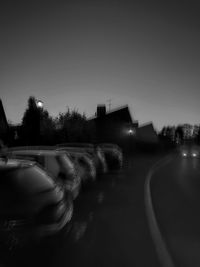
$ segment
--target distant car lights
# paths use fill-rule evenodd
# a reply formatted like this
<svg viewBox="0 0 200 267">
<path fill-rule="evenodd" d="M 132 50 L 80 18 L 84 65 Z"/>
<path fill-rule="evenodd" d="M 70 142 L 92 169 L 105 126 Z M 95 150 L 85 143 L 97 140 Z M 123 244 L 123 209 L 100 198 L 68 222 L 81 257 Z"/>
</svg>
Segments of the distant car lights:
<svg viewBox="0 0 200 267">
<path fill-rule="evenodd" d="M 190 153 L 192 154 L 186 152 L 182 152 L 182 156 L 185 157 L 191 157 L 195 158 L 199 155 L 195 152 Z"/>
</svg>

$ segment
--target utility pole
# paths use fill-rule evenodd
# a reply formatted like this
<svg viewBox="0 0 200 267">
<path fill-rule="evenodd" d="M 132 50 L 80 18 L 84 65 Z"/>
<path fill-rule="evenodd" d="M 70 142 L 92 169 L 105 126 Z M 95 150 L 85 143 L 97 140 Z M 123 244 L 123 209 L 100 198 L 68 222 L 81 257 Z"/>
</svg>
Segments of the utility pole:
<svg viewBox="0 0 200 267">
<path fill-rule="evenodd" d="M 112 99 L 108 99 L 107 101 L 109 104 L 108 103 L 109 109 L 110 112 L 111 108 L 111 103 Z"/>
</svg>

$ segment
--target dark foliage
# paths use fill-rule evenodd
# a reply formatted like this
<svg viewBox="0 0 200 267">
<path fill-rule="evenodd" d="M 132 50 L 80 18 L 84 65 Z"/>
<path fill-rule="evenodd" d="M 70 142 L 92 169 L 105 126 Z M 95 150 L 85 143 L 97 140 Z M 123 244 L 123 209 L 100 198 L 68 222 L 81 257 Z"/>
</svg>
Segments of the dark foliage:
<svg viewBox="0 0 200 267">
<path fill-rule="evenodd" d="M 24 113 L 22 120 L 22 125 L 17 127 L 11 127 L 10 136 L 10 145 L 54 145 L 59 143 L 68 142 L 93 142 L 95 139 L 95 129 L 93 124 L 88 122 L 86 118 L 85 114 L 80 114 L 77 110 L 73 110 L 67 109 L 67 111 L 59 114 L 56 118 L 52 118 L 49 114 L 47 110 L 37 106 L 37 100 L 32 95 L 28 100 L 28 105 Z"/>
<path fill-rule="evenodd" d="M 40 107 L 37 107 L 36 101 L 35 97 L 31 96 L 28 100 L 28 106 L 24 113 L 22 120 L 22 124 L 19 137 L 21 145 L 39 145 L 43 144 L 44 145 L 53 143 L 54 135 L 54 121 L 49 115 L 48 111 Z"/>
</svg>

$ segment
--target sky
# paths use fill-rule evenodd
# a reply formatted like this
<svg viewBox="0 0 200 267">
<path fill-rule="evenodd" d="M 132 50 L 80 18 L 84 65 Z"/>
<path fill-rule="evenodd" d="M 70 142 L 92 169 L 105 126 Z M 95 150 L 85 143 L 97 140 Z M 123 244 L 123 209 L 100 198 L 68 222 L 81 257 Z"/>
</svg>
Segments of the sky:
<svg viewBox="0 0 200 267">
<path fill-rule="evenodd" d="M 140 124 L 152 121 L 156 129 L 160 129 L 165 125 L 177 125 L 183 123 L 200 124 L 200 118 L 200 21 L 199 10 L 200 6 L 199 0 L 165 0 L 153 1 L 149 0 L 129 1 L 122 0 L 115 1 L 103 0 L 99 1 L 93 0 L 54 1 L 50 0 L 16 1 L 7 0 L 0 3 L 0 98 L 2 99 L 7 119 L 13 123 L 20 123 L 27 105 L 29 96 L 34 96 L 44 102 L 44 106 L 51 116 L 56 116 L 61 112 L 65 112 L 67 107 L 75 109 L 89 117 L 95 114 L 97 104 L 105 104 L 108 110 L 110 102 L 111 108 L 116 108 L 128 104 L 133 118 L 138 120 Z"/>
</svg>

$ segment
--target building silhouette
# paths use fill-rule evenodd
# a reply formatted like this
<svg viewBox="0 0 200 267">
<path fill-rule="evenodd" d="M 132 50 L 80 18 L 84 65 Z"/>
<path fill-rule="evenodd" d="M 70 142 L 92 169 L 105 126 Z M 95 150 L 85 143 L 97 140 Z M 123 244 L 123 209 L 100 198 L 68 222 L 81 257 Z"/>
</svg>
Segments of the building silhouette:
<svg viewBox="0 0 200 267">
<path fill-rule="evenodd" d="M 115 143 L 119 145 L 123 148 L 128 151 L 132 151 L 137 148 L 141 149 L 150 148 L 156 145 L 158 145 L 159 141 L 157 133 L 155 130 L 152 122 L 147 123 L 139 126 L 138 121 L 133 118 L 130 112 L 128 105 L 107 111 L 105 105 L 97 105 L 96 115 L 87 120 L 92 124 L 96 131 L 96 142 L 100 143 L 105 142 Z"/>
<path fill-rule="evenodd" d="M 137 142 L 139 142 L 151 144 L 156 144 L 160 141 L 158 141 L 158 136 L 156 131 L 155 130 L 152 122 L 150 122 L 142 125 L 141 124 L 139 128 L 138 126 L 136 137 Z"/>
<path fill-rule="evenodd" d="M 3 105 L 1 98 L 0 101 L 0 139 L 4 141 L 4 142 L 8 142 L 7 141 L 9 130 L 9 128 L 6 116 Z"/>
<path fill-rule="evenodd" d="M 138 121 L 133 119 L 128 106 L 122 106 L 118 108 L 110 110 L 107 113 L 105 105 L 99 105 L 98 104 L 97 109 L 95 116 L 92 117 L 87 120 L 91 123 L 92 123 L 96 131 L 96 142 L 100 143 L 105 142 L 115 143 L 123 147 L 127 146 L 127 140 L 131 139 L 130 138 L 130 135 L 129 130 L 131 129 L 134 133 L 138 126 Z"/>
</svg>

